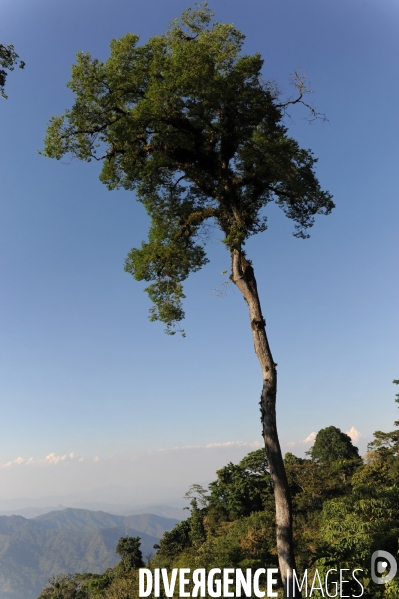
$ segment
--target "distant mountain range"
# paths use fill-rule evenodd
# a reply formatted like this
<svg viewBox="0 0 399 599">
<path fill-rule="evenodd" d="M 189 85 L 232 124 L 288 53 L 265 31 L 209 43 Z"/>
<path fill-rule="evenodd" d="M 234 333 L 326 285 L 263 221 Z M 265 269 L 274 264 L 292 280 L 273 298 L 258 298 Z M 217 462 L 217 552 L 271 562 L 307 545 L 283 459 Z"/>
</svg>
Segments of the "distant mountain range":
<svg viewBox="0 0 399 599">
<path fill-rule="evenodd" d="M 144 514 L 124 516 L 122 515 L 115 515 L 101 511 L 93 511 L 81 509 L 67 508 L 61 511 L 53 511 L 49 513 L 35 517 L 32 521 L 36 522 L 49 529 L 56 530 L 71 530 L 80 531 L 95 530 L 101 528 L 124 528 L 134 530 L 137 534 L 140 533 L 159 539 L 165 531 L 174 527 L 180 521 L 176 519 L 167 518 L 152 514 Z M 142 537 L 143 546 L 144 548 L 144 540 Z"/>
<path fill-rule="evenodd" d="M 141 505 L 113 503 L 109 503 L 101 501 L 91 501 L 73 500 L 66 498 L 52 498 L 48 497 L 34 500 L 25 498 L 6 500 L 0 500 L 0 516 L 20 515 L 26 518 L 31 518 L 54 511 L 61 511 L 68 507 L 93 511 L 102 511 L 113 514 L 122 515 L 133 515 L 147 513 L 180 520 L 186 516 L 182 506 L 187 506 L 187 501 L 180 501 L 175 504 L 170 505 L 160 504 L 145 504 Z M 61 501 L 52 503 L 53 499 L 61 499 Z M 61 502 L 65 499 L 65 503 Z"/>
<path fill-rule="evenodd" d="M 55 574 L 62 573 L 88 572 L 99 573 L 116 564 L 120 560 L 115 551 L 116 544 L 121 536 L 140 536 L 142 541 L 142 550 L 144 557 L 154 552 L 153 547 L 165 531 L 174 527 L 179 520 L 151 514 L 144 514 L 124 516 L 111 514 L 106 512 L 72 508 L 68 508 L 60 511 L 52 511 L 29 520 L 20 515 L 0 516 L 0 599 L 35 599 L 39 596 L 49 577 Z"/>
</svg>

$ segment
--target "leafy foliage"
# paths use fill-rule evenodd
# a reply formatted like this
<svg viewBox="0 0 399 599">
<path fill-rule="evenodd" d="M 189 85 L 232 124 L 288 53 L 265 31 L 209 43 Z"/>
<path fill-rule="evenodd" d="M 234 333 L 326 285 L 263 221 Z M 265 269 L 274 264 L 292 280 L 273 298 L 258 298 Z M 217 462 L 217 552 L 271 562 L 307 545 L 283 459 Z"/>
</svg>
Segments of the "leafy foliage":
<svg viewBox="0 0 399 599">
<path fill-rule="evenodd" d="M 347 460 L 359 460 L 358 448 L 354 447 L 349 436 L 334 426 L 331 426 L 319 431 L 315 439 L 314 444 L 309 453 L 310 453 L 312 460 L 322 464 L 329 463 L 335 463 Z"/>
<path fill-rule="evenodd" d="M 16 65 L 17 66 L 22 69 L 25 67 L 25 63 L 21 60 L 20 60 L 18 55 L 15 51 L 13 44 L 8 44 L 0 43 L 0 95 L 5 99 L 8 97 L 5 93 L 5 86 L 6 80 L 8 73 L 7 71 L 13 71 Z"/>
<path fill-rule="evenodd" d="M 264 509 L 266 502 L 272 497 L 272 485 L 264 450 L 260 449 L 249 454 L 237 465 L 230 463 L 217 472 L 217 480 L 209 485 L 210 492 L 209 501 L 210 510 L 229 520 L 233 520 Z"/>
<path fill-rule="evenodd" d="M 368 446 L 369 452 L 369 459 L 384 459 L 389 461 L 394 464 L 396 464 L 395 458 L 399 456 L 399 432 L 397 428 L 393 431 L 388 432 L 376 431 L 374 434 L 375 439 Z M 399 393 L 397 393 L 395 401 L 399 404 Z M 393 380 L 393 384 L 399 385 L 399 380 Z M 394 426 L 399 427 L 399 421 L 395 421 Z"/>
<path fill-rule="evenodd" d="M 84 161 L 100 160 L 103 164 L 100 180 L 111 189 L 120 187 L 135 191 L 138 199 L 143 203 L 151 219 L 148 240 L 128 254 L 125 267 L 136 279 L 151 282 L 146 289 L 153 304 L 150 319 L 164 322 L 168 333 L 174 333 L 173 325 L 185 317 L 182 305 L 184 280 L 207 262 L 204 246 L 203 228 L 208 221 L 220 227 L 227 249 L 240 249 L 249 237 L 266 229 L 265 206 L 275 201 L 295 224 L 295 236 L 306 237 L 316 214 L 328 214 L 334 206 L 330 194 L 321 190 L 314 171 L 316 161 L 311 151 L 301 149 L 296 141 L 288 136 L 283 120 L 287 103 L 280 102 L 274 85 L 265 83 L 261 73 L 263 61 L 259 54 L 247 55 L 242 53 L 244 35 L 232 25 L 215 22 L 206 2 L 196 10 L 186 9 L 165 34 L 156 36 L 140 46 L 138 36 L 132 33 L 111 42 L 109 58 L 105 63 L 92 58 L 90 54 L 79 53 L 68 85 L 75 95 L 75 104 L 62 115 L 51 118 L 46 137 L 44 155 L 58 159 L 68 153 Z M 299 83 L 300 99 L 305 90 Z"/>
<path fill-rule="evenodd" d="M 84 580 L 92 576 L 90 575 L 59 575 L 51 578 L 47 586 L 41 595 L 41 599 L 88 599 L 89 596 L 86 591 L 84 584 Z"/>
<path fill-rule="evenodd" d="M 116 547 L 116 553 L 120 555 L 121 557 L 120 567 L 126 572 L 130 571 L 130 570 L 139 568 L 144 566 L 142 553 L 140 549 L 141 543 L 140 537 L 125 536 L 120 538 Z"/>
</svg>

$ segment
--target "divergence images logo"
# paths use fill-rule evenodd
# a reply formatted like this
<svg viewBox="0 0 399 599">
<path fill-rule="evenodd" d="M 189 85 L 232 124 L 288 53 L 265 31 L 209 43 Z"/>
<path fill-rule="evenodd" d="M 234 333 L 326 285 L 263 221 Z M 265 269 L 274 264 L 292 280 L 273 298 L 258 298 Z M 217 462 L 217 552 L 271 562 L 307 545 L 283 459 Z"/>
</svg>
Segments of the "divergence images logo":
<svg viewBox="0 0 399 599">
<path fill-rule="evenodd" d="M 371 576 L 374 583 L 379 584 L 384 584 L 392 580 L 395 576 L 397 572 L 397 565 L 396 560 L 394 556 L 388 552 L 382 550 L 378 550 L 373 553 L 371 559 Z M 378 576 L 375 574 L 376 570 L 378 574 L 382 574 L 389 566 L 390 568 L 389 573 L 384 576 Z"/>
</svg>

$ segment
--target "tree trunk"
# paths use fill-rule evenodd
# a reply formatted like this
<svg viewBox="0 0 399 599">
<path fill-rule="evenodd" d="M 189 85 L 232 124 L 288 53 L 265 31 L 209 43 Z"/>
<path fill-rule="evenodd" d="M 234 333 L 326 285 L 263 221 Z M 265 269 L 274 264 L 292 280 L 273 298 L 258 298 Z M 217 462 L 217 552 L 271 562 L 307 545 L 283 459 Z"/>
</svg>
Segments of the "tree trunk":
<svg viewBox="0 0 399 599">
<path fill-rule="evenodd" d="M 266 323 L 262 314 L 254 272 L 251 264 L 240 250 L 234 249 L 231 251 L 232 263 L 232 272 L 231 279 L 242 293 L 248 305 L 255 352 L 261 365 L 263 377 L 263 385 L 260 404 L 263 435 L 266 453 L 274 490 L 276 517 L 277 549 L 280 572 L 284 589 L 284 597 L 302 597 L 298 589 L 294 595 L 291 581 L 289 592 L 287 592 L 287 570 L 292 582 L 292 572 L 295 568 L 292 533 L 292 508 L 290 494 L 277 432 L 276 417 L 276 411 L 277 373 L 267 338 L 265 327 Z"/>
</svg>

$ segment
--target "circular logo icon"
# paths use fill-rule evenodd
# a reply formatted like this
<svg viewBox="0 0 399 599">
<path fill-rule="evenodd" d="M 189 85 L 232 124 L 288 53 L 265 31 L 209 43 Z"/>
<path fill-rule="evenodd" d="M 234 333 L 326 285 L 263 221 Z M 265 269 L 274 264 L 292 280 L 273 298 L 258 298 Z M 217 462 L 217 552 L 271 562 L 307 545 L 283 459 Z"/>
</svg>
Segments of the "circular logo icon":
<svg viewBox="0 0 399 599">
<path fill-rule="evenodd" d="M 379 584 L 384 584 L 392 580 L 395 576 L 397 572 L 397 564 L 396 560 L 394 556 L 388 552 L 382 550 L 378 550 L 373 553 L 371 559 L 371 576 L 374 583 Z M 377 576 L 376 573 L 381 574 L 390 566 L 390 571 L 384 576 Z"/>
</svg>

